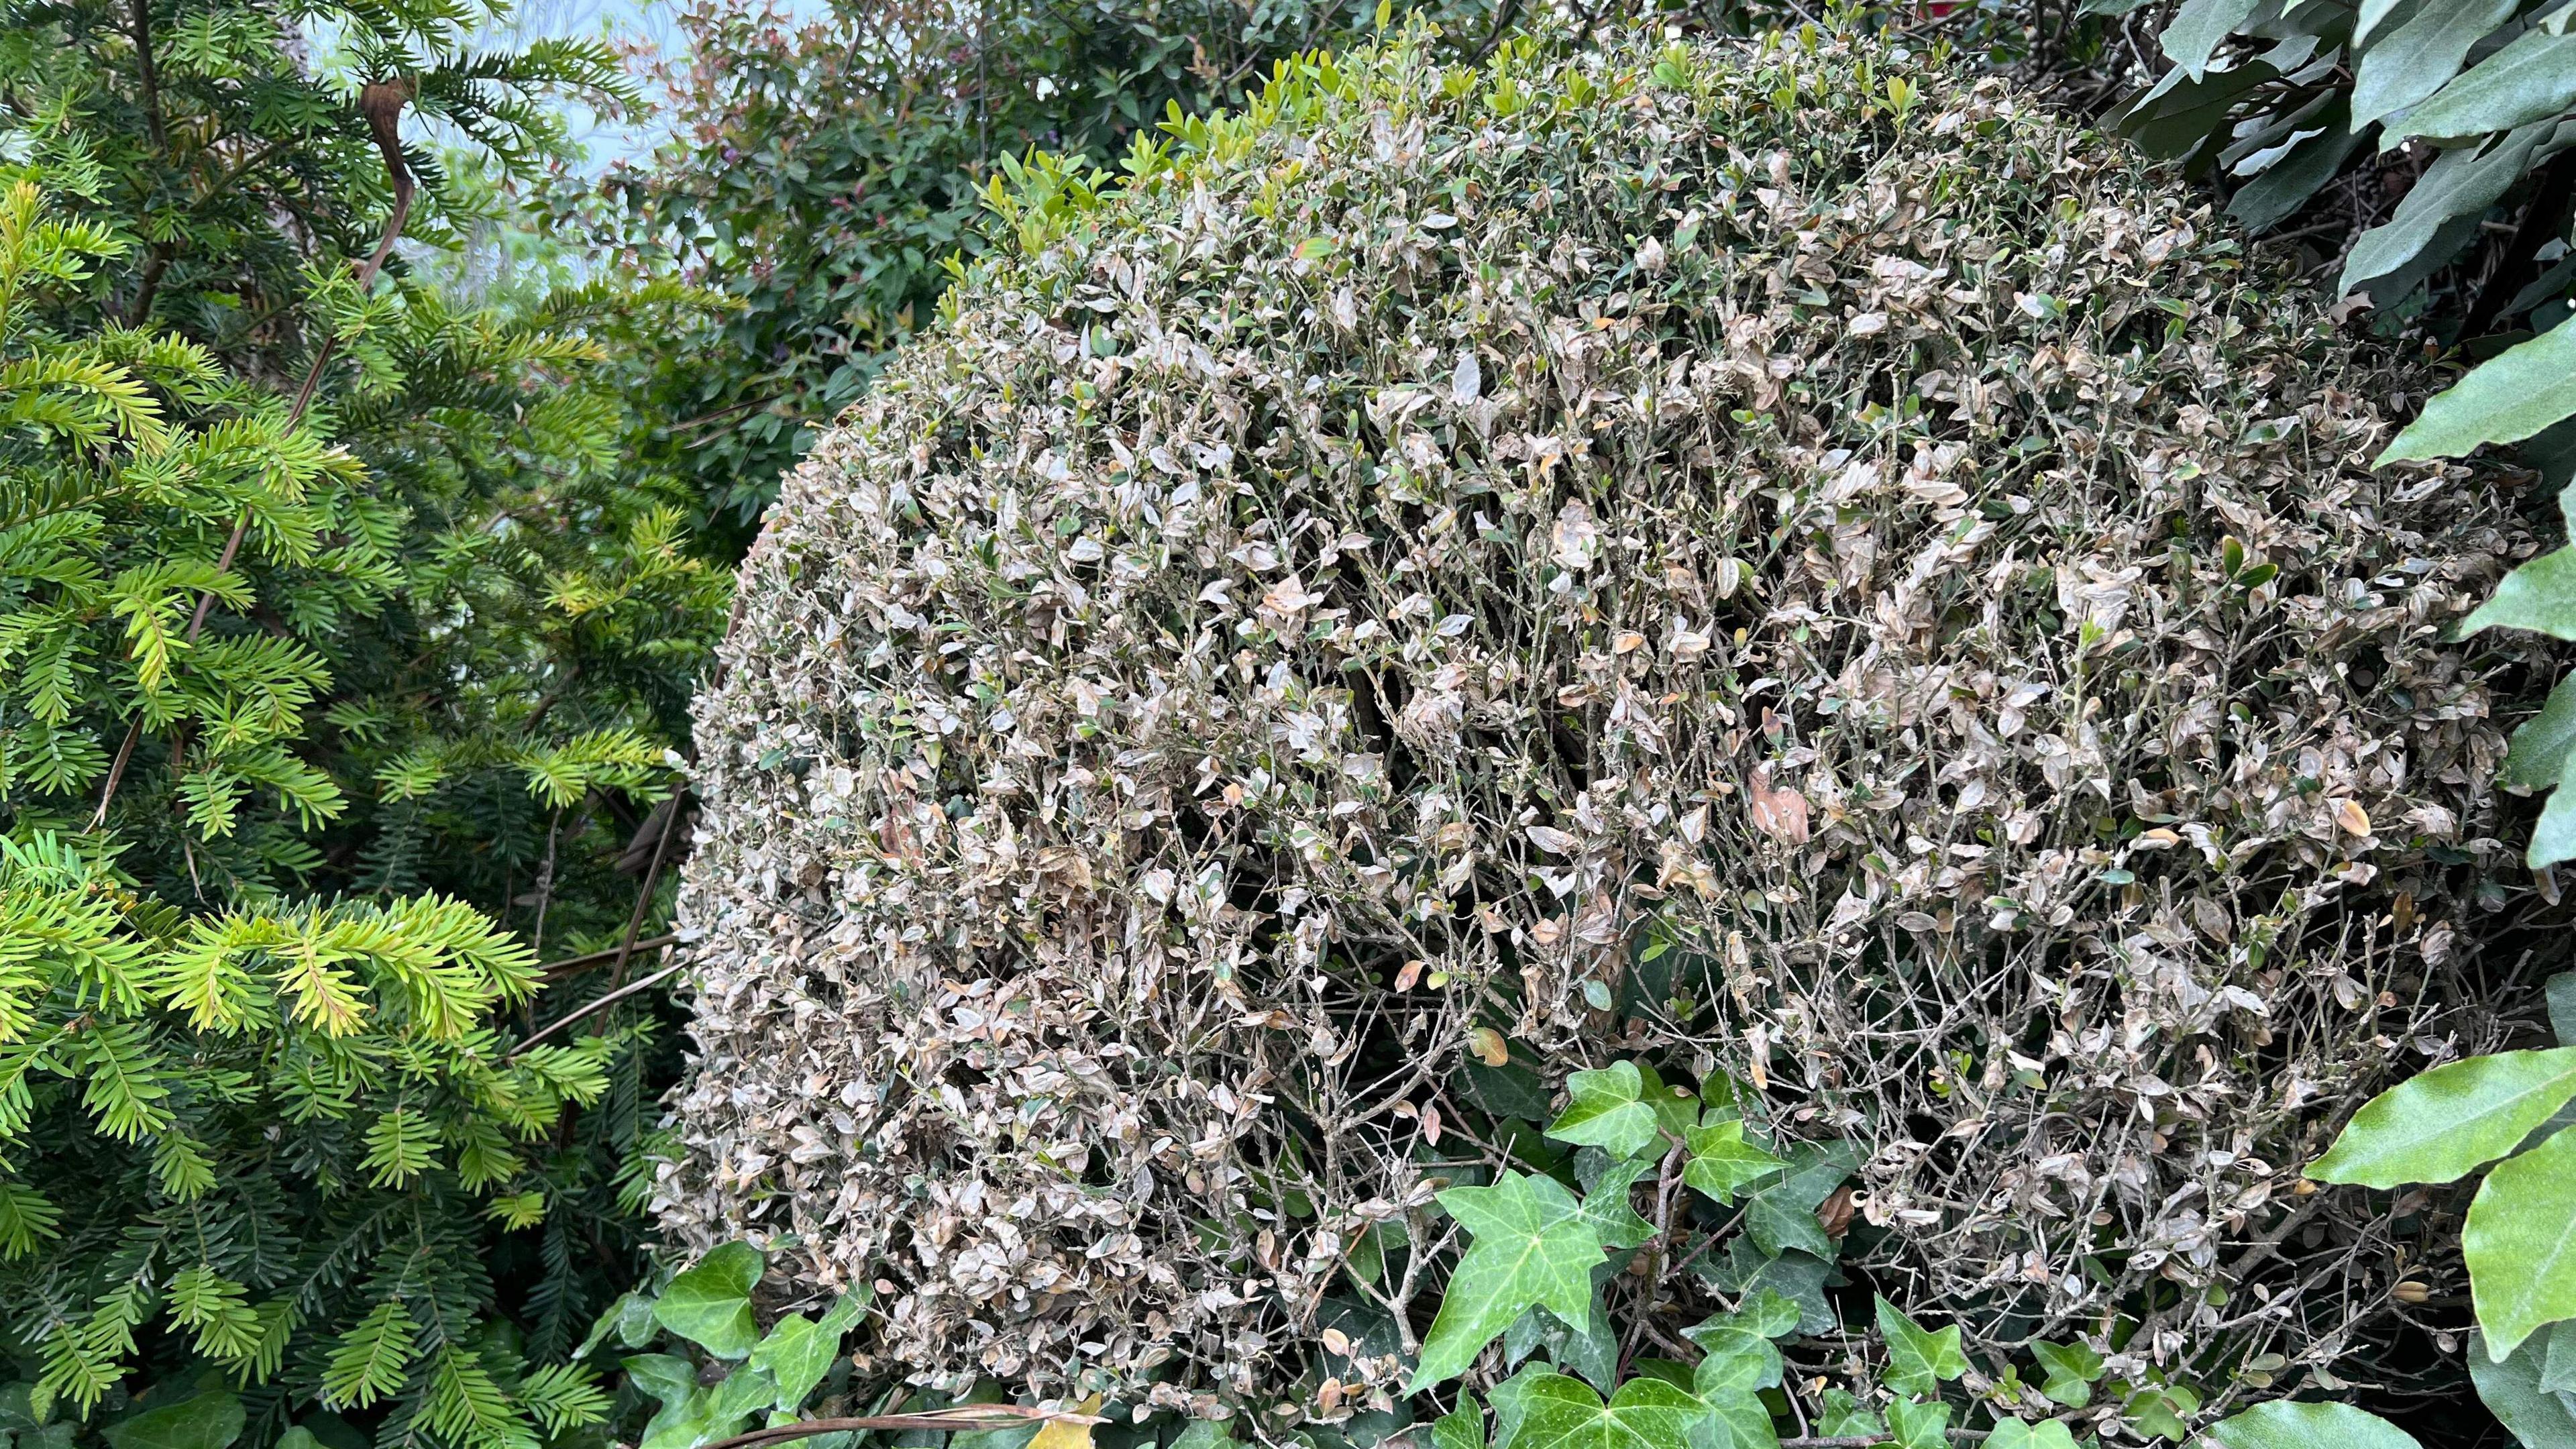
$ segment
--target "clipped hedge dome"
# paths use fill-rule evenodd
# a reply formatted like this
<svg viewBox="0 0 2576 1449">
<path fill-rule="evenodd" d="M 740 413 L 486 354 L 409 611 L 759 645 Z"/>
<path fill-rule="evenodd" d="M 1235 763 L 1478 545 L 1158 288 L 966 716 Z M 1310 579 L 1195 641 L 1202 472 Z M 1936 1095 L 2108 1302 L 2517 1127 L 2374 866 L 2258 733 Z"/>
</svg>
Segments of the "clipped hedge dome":
<svg viewBox="0 0 2576 1449">
<path fill-rule="evenodd" d="M 740 623 L 698 716 L 703 824 L 682 892 L 698 1044 L 656 1208 L 681 1241 L 773 1238 L 804 1280 L 880 1282 L 878 1363 L 952 1389 L 982 1375 L 1040 1394 L 1153 1380 L 1157 1402 L 1296 1402 L 1323 1420 L 1381 1403 L 1437 1295 L 1435 1185 L 1491 1162 L 1569 1068 L 1638 1056 L 1715 1092 L 1726 1077 L 1784 1141 L 1854 1144 L 1843 1273 L 1994 1343 L 2097 1332 L 2114 1306 L 2152 1319 L 2127 1352 L 2159 1360 L 2203 1341 L 2321 1359 L 2376 1332 L 2388 1264 L 2296 1180 L 2361 1095 L 2490 1028 L 2442 1016 L 2482 863 L 2507 864 L 2486 782 L 2504 747 L 2484 680 L 2442 636 L 2527 544 L 2490 488 L 2459 470 L 2372 470 L 2385 399 L 2413 385 L 2248 261 L 2181 187 L 2008 90 L 1836 40 L 1549 54 L 1518 45 L 1482 74 L 1443 69 L 1410 39 L 1285 78 L 1249 116 L 1210 124 L 1123 189 L 1041 170 L 1014 205 L 1016 231 L 790 480 L 743 575 Z M 1357 1303 L 1383 1327 L 1319 1389 L 1318 1326 Z M 1687 1272 L 1664 1288 L 1675 1324 L 1713 1302 Z"/>
</svg>

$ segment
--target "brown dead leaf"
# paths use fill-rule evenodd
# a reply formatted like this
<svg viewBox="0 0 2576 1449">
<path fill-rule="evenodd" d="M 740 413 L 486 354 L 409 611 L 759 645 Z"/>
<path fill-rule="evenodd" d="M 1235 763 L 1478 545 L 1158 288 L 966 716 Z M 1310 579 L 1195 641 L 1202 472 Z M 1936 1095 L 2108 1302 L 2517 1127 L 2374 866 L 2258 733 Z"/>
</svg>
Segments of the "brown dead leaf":
<svg viewBox="0 0 2576 1449">
<path fill-rule="evenodd" d="M 1772 838 L 1793 846 L 1806 843 L 1810 837 L 1809 806 L 1804 796 L 1794 788 L 1772 786 L 1769 764 L 1757 767 L 1747 790 L 1748 811 L 1755 827 Z"/>
</svg>

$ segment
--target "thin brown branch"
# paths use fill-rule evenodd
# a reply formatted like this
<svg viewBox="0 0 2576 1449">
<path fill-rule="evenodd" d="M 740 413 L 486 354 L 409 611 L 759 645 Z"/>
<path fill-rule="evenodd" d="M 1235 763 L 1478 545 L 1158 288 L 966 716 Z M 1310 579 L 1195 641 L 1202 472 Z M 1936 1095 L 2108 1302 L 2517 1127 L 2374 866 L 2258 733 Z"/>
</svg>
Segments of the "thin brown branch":
<svg viewBox="0 0 2576 1449">
<path fill-rule="evenodd" d="M 866 1431 L 937 1431 L 970 1432 L 1016 1428 L 1031 1423 L 1099 1424 L 1106 1421 L 1099 1417 L 1048 1411 L 1016 1405 L 970 1405 L 946 1409 L 893 1414 L 819 1418 L 754 1431 L 714 1442 L 705 1449 L 749 1449 L 830 1433 Z"/>
<path fill-rule="evenodd" d="M 545 964 L 539 968 L 551 981 L 579 974 L 618 959 L 625 953 L 649 951 L 673 944 L 677 938 L 674 933 L 666 933 L 634 942 L 630 946 L 623 944 Z"/>
<path fill-rule="evenodd" d="M 548 1024 L 523 1040 L 504 1054 L 503 1061 L 516 1058 L 543 1040 L 621 1000 L 644 991 L 678 973 L 686 963 L 675 963 L 660 971 L 608 992 Z"/>
</svg>

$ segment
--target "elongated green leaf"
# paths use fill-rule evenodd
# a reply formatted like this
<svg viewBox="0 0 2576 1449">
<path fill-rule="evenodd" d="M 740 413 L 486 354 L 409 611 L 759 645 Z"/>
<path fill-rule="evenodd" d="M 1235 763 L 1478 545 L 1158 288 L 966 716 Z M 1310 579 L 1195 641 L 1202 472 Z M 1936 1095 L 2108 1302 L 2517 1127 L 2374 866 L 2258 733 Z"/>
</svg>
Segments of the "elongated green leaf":
<svg viewBox="0 0 2576 1449">
<path fill-rule="evenodd" d="M 2377 1096 L 2357 1112 L 2329 1151 L 2308 1168 L 2307 1175 L 2320 1181 L 2386 1188 L 2409 1182 L 2446 1183 L 2513 1151 L 2576 1093 L 2576 1047 L 2475 1056 L 2422 1073 Z"/>
<path fill-rule="evenodd" d="M 2343 104 L 2339 99 L 2316 118 L 2323 131 L 2297 144 L 2289 153 L 2232 193 L 2227 212 L 2250 231 L 2261 234 L 2295 213 L 2333 178 L 2365 137 L 2350 128 Z"/>
<path fill-rule="evenodd" d="M 1961 1329 L 1955 1325 L 1936 1331 L 1926 1331 L 1881 1295 L 1876 1298 L 1876 1321 L 1887 1346 L 1889 1362 L 1884 1381 L 1896 1394 L 1929 1395 L 1938 1392 L 1939 1382 L 1958 1378 L 1970 1368 L 1961 1344 Z"/>
<path fill-rule="evenodd" d="M 1606 1404 L 1590 1387 L 1566 1375 L 1550 1374 L 1535 1378 L 1527 1387 L 1522 1419 L 1514 1442 L 1525 1449 L 1689 1449 L 1689 1422 L 1698 1405 L 1687 1393 L 1659 1380 L 1639 1377 L 1622 1385 Z"/>
<path fill-rule="evenodd" d="M 2501 1362 L 2494 1361 L 2485 1350 L 2484 1334 L 2472 1329 L 2468 1368 L 2480 1399 L 2526 1449 L 2576 1449 L 2576 1414 L 2562 1395 L 2549 1387 L 2540 1338 L 2532 1339 Z M 2552 1348 L 2565 1333 L 2566 1325 L 2560 1324 L 2547 1335 Z"/>
<path fill-rule="evenodd" d="M 2279 1401 L 2263 1404 L 2206 1429 L 2207 1437 L 2223 1449 L 2395 1449 L 2421 1449 L 2416 1439 L 2387 1420 L 2347 1404 Z"/>
<path fill-rule="evenodd" d="M 2526 854 L 2528 864 L 2536 870 L 2576 856 L 2576 790 L 2565 789 L 2566 777 L 2562 772 L 2560 787 L 2552 791 L 2534 829 Z M 2568 764 L 2576 766 L 2576 754 L 2571 754 Z"/>
<path fill-rule="evenodd" d="M 2488 1358 L 2500 1362 L 2536 1330 L 2556 1320 L 2576 1317 L 2576 1129 L 2566 1129 L 2492 1169 L 2473 1198 L 2463 1231 L 2463 1251 L 2471 1276 L 2472 1299 L 2477 1321 L 2486 1334 Z"/>
<path fill-rule="evenodd" d="M 1728 1120 L 1690 1128 L 1685 1135 L 1691 1157 L 1684 1169 L 1684 1183 L 1726 1205 L 1731 1205 L 1734 1193 L 1779 1172 L 1787 1165 L 1782 1159 L 1745 1140 L 1742 1120 Z"/>
<path fill-rule="evenodd" d="M 2362 234 L 2349 253 L 2337 285 L 2342 293 L 2356 291 L 2402 271 L 2441 239 L 2446 227 L 2475 221 L 2523 176 L 2529 158 L 2547 127 L 2537 123 L 2484 144 L 2473 144 L 2444 152 L 2406 194 L 2388 221 Z M 2374 287 L 2373 297 L 2383 305 L 2398 301 L 2400 293 L 2383 285 Z"/>
<path fill-rule="evenodd" d="M 2185 0 L 2159 36 L 2160 49 L 2194 81 L 2202 79 L 2212 54 L 2231 32 L 2252 14 L 2259 0 Z"/>
<path fill-rule="evenodd" d="M 2365 45 L 2380 26 L 2401 9 L 2405 0 L 2360 0 L 2350 42 L 2356 46 Z"/>
<path fill-rule="evenodd" d="M 114 1449 L 225 1449 L 240 1436 L 247 1418 L 239 1399 L 228 1390 L 214 1389 L 181 1401 L 143 1411 L 109 1425 L 100 1431 Z"/>
<path fill-rule="evenodd" d="M 2576 747 L 2576 674 L 2563 678 L 2553 689 L 2540 713 L 2516 728 L 2498 778 L 2505 784 L 2531 789 L 2558 784 L 2571 747 Z"/>
<path fill-rule="evenodd" d="M 1620 1159 L 1636 1158 L 1654 1145 L 1660 1136 L 1655 1108 L 1643 1100 L 1646 1083 L 1634 1062 L 1621 1061 L 1603 1069 L 1574 1071 L 1567 1080 L 1571 1100 L 1565 1111 L 1548 1127 L 1546 1135 L 1557 1140 L 1598 1147 Z"/>
<path fill-rule="evenodd" d="M 2576 412 L 2576 328 L 2560 326 L 2485 361 L 2428 402 L 2422 414 L 2391 443 L 2378 462 L 2465 456 L 2484 444 L 2520 441 Z"/>
<path fill-rule="evenodd" d="M 1599 1226 L 1565 1187 L 1550 1178 L 1511 1173 L 1492 1186 L 1453 1188 L 1438 1194 L 1438 1201 L 1468 1233 L 1471 1241 L 1446 1287 L 1409 1392 L 1416 1392 L 1465 1372 L 1485 1346 L 1511 1326 L 1531 1305 L 1543 1306 L 1576 1330 L 1588 1326 L 1592 1267 L 1602 1261 L 1604 1245 Z"/>
<path fill-rule="evenodd" d="M 654 1319 L 669 1331 L 697 1343 L 721 1359 L 740 1359 L 751 1353 L 758 1339 L 750 1298 L 765 1266 L 761 1254 L 752 1245 L 736 1242 L 711 1250 L 700 1262 L 674 1278 L 654 1306 Z"/>
<path fill-rule="evenodd" d="M 2556 35 L 2535 27 L 2497 51 L 2388 126 L 2383 147 L 2410 136 L 2446 139 L 2504 131 L 2557 116 L 2576 100 L 2576 35 Z"/>
<path fill-rule="evenodd" d="M 2499 584 L 2495 595 L 2461 624 L 2464 633 L 2491 627 L 2522 628 L 2564 639 L 2576 638 L 2576 546 L 2545 554 L 2516 569 Z"/>
<path fill-rule="evenodd" d="M 2365 124 L 2430 97 L 2456 75 L 2474 44 L 2514 17 L 2519 0 L 2449 0 L 2424 7 L 2414 17 L 2361 54 L 2351 98 L 2353 121 Z"/>
</svg>

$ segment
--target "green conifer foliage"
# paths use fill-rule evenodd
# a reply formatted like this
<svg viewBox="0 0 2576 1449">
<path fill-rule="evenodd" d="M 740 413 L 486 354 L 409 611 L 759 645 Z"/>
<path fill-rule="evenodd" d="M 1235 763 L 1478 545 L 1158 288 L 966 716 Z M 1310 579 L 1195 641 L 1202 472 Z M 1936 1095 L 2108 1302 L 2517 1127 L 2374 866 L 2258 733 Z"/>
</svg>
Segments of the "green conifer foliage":
<svg viewBox="0 0 2576 1449">
<path fill-rule="evenodd" d="M 41 1422 L 188 1411 L 190 1442 L 260 1444 L 333 1415 L 389 1444 L 518 1447 L 595 1420 L 606 1405 L 581 1372 L 553 1365 L 639 1266 L 626 1218 L 648 1174 L 658 1003 L 648 992 L 584 1011 L 635 974 L 627 946 L 652 930 L 675 828 L 671 762 L 692 681 L 725 616 L 726 580 L 692 551 L 685 491 L 629 461 L 635 423 L 609 377 L 617 352 L 696 303 L 676 287 L 500 285 L 469 301 L 440 290 L 428 265 L 562 150 L 551 96 L 621 103 L 615 59 L 595 46 L 550 44 L 494 55 L 468 43 L 481 6 L 0 2 L 0 1395 L 19 1378 Z M 539 957 L 598 953 L 602 969 L 544 972 Z"/>
</svg>

